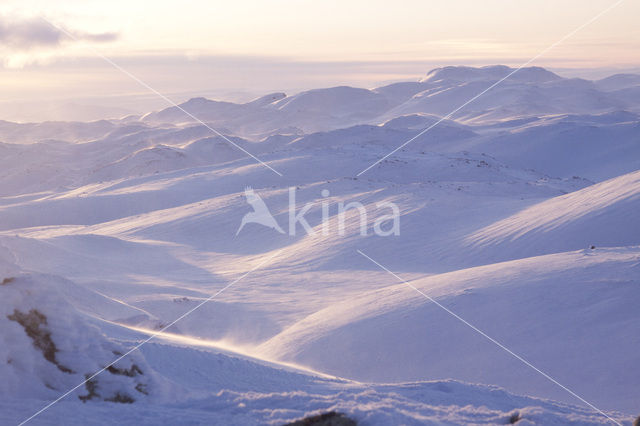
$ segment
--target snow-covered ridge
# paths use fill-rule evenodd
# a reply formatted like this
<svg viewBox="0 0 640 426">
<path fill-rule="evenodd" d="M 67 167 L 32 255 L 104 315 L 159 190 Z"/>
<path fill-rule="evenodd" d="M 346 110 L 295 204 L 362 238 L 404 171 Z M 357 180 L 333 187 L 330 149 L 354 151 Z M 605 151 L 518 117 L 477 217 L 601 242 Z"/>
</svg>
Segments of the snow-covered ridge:
<svg viewBox="0 0 640 426">
<path fill-rule="evenodd" d="M 206 125 L 174 107 L 127 119 L 90 122 L 0 123 L 0 376 L 0 423 L 17 424 L 98 370 L 108 369 L 42 414 L 38 421 L 50 425 L 72 411 L 77 424 L 96 418 L 105 423 L 210 423 L 212 416 L 226 424 L 279 424 L 335 409 L 364 424 L 605 424 L 610 420 L 532 370 L 358 253 L 366 254 L 487 333 L 626 426 L 637 413 L 637 381 L 640 221 L 640 107 L 635 76 L 616 76 L 600 81 L 569 79 L 537 67 L 520 70 L 454 116 L 446 114 L 514 70 L 505 66 L 437 68 L 420 81 L 396 83 L 372 89 L 340 86 L 287 95 L 278 91 L 243 104 L 195 98 L 180 105 Z M 250 222 L 238 233 L 242 218 L 253 210 L 244 195 L 247 186 L 260 196 L 280 228 L 289 230 L 290 189 L 295 189 L 295 212 L 310 204 L 305 217 L 314 233 L 284 233 Z M 394 202 L 400 214 L 400 235 L 384 237 L 371 232 L 384 202 Z M 352 211 L 340 236 L 338 205 L 358 201 L 367 211 L 362 234 L 357 211 Z M 109 363 L 196 306 L 189 315 L 109 369 Z M 277 175 L 237 147 L 247 150 L 283 174 Z M 433 128 L 387 158 L 390 152 L 434 124 Z M 225 292 L 198 306 L 222 288 Z"/>
<path fill-rule="evenodd" d="M 0 288 L 3 302 L 0 314 L 0 327 L 3 331 L 0 369 L 3 379 L 0 394 L 5 398 L 54 399 L 104 368 L 109 366 L 106 372 L 90 380 L 75 393 L 74 397 L 85 402 L 92 400 L 130 403 L 151 398 L 158 400 L 166 399 L 171 388 L 169 382 L 160 378 L 149 366 L 139 353 L 132 354 L 112 366 L 108 365 L 128 350 L 125 346 L 104 336 L 99 328 L 88 315 L 80 312 L 67 300 L 70 292 L 89 293 L 85 289 L 79 288 L 72 283 L 56 277 L 40 275 L 21 275 L 14 277 L 5 277 Z"/>
<path fill-rule="evenodd" d="M 432 70 L 419 82 L 397 83 L 371 90 L 343 86 L 323 89 L 315 89 L 289 96 L 279 93 L 268 95 L 255 101 L 244 104 L 211 101 L 203 98 L 194 98 L 179 106 L 204 121 L 223 124 L 242 136 L 250 136 L 291 126 L 307 131 L 329 130 L 365 121 L 380 121 L 398 114 L 427 113 L 444 115 L 504 77 L 510 76 L 489 94 L 466 108 L 458 116 L 482 121 L 502 119 L 515 114 L 524 115 L 547 113 L 581 113 L 622 109 L 634 105 L 624 95 L 618 96 L 611 91 L 612 87 L 638 87 L 637 81 L 627 75 L 623 83 L 607 84 L 607 80 L 592 81 L 565 78 L 539 67 L 528 67 L 518 70 L 504 66 L 476 67 L 445 67 Z M 142 121 L 156 123 L 182 123 L 195 121 L 176 108 L 173 107 L 144 116 Z M 242 120 L 236 115 L 244 115 Z"/>
<path fill-rule="evenodd" d="M 336 410 L 366 424 L 441 422 L 491 424 L 513 421 L 536 423 L 559 424 L 569 420 L 583 424 L 603 424 L 602 417 L 580 408 L 545 400 L 512 395 L 497 387 L 466 384 L 450 380 L 391 385 L 368 385 L 318 377 L 289 367 L 283 369 L 271 364 L 199 349 L 152 343 L 131 354 L 128 347 L 107 338 L 99 332 L 98 322 L 78 311 L 71 303 L 75 284 L 52 276 L 23 275 L 3 280 L 0 289 L 4 301 L 0 324 L 4 332 L 0 356 L 9 362 L 0 364 L 3 380 L 0 390 L 3 422 L 17 423 L 41 407 L 44 402 L 83 382 L 83 375 L 91 379 L 82 387 L 41 415 L 36 422 L 45 422 L 59 418 L 69 409 L 74 410 L 74 416 L 66 420 L 66 424 L 81 424 L 99 419 L 101 423 L 119 423 L 156 416 L 175 422 L 198 422 L 212 415 L 228 424 L 281 424 L 316 413 Z M 287 410 L 275 410 L 265 417 L 265 412 L 289 399 L 292 385 L 299 389 Z M 91 376 L 125 352 L 125 358 L 96 377 Z M 13 313 L 5 316 L 11 308 Z"/>
<path fill-rule="evenodd" d="M 535 205 L 480 230 L 467 238 L 470 243 L 483 246 L 508 243 L 513 248 L 520 247 L 530 250 L 544 250 L 544 252 L 554 252 L 565 249 L 569 246 L 577 246 L 588 247 L 592 246 L 633 245 L 640 241 L 640 229 L 637 225 L 637 213 L 640 208 L 640 171 L 606 181 L 563 196 L 550 199 Z"/>
<path fill-rule="evenodd" d="M 543 83 L 561 80 L 563 78 L 556 74 L 540 67 L 526 67 L 514 73 L 515 69 L 505 66 L 498 65 L 477 68 L 473 67 L 457 66 L 451 66 L 434 69 L 428 72 L 426 77 L 421 81 L 425 82 L 445 80 L 452 80 L 466 82 L 481 80 L 500 80 L 512 74 L 512 81 L 528 83 Z"/>
</svg>

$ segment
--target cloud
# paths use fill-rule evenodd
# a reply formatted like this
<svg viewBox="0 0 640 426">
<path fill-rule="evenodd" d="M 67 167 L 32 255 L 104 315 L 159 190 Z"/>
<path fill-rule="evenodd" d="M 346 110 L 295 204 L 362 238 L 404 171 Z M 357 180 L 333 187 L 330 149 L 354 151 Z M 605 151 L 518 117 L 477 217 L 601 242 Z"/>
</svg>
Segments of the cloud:
<svg viewBox="0 0 640 426">
<path fill-rule="evenodd" d="M 56 47 L 64 43 L 73 41 L 108 42 L 117 40 L 119 36 L 118 33 L 109 32 L 105 33 L 90 33 L 65 29 L 72 37 L 40 18 L 20 18 L 5 16 L 0 16 L 0 45 L 13 51 L 28 50 L 39 48 L 51 48 Z"/>
</svg>

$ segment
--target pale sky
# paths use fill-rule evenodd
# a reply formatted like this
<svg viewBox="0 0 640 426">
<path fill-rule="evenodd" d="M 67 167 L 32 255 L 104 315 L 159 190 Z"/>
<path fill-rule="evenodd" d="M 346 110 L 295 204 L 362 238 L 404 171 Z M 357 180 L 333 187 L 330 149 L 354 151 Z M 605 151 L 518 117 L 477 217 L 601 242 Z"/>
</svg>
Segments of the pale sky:
<svg viewBox="0 0 640 426">
<path fill-rule="evenodd" d="M 393 80 L 418 79 L 433 67 L 454 64 L 483 65 L 499 63 L 516 66 L 529 59 L 611 5 L 616 0 L 442 0 L 438 1 L 316 0 L 206 1 L 202 0 L 160 1 L 115 0 L 105 1 L 79 0 L 3 0 L 0 4 L 0 88 L 4 101 L 144 94 L 145 90 L 95 55 L 92 49 L 99 51 L 162 92 L 179 96 L 186 93 L 258 92 L 310 88 L 342 83 L 366 87 Z M 627 0 L 531 64 L 558 69 L 573 69 L 578 74 L 588 67 L 612 71 L 640 69 L 640 0 Z M 44 17 L 74 35 L 74 42 L 38 17 Z"/>
</svg>

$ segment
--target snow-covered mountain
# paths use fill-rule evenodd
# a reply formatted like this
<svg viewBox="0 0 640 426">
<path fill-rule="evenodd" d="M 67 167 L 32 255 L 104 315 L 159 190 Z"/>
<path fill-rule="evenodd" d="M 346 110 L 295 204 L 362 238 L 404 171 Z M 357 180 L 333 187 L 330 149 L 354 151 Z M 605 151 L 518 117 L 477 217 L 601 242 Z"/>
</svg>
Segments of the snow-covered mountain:
<svg viewBox="0 0 640 426">
<path fill-rule="evenodd" d="M 509 75 L 513 74 L 494 88 L 490 96 L 483 96 L 455 116 L 460 119 L 476 122 L 494 122 L 525 115 L 546 114 L 589 114 L 636 108 L 637 104 L 624 93 L 613 90 L 638 86 L 630 75 L 612 77 L 612 81 L 600 80 L 596 82 L 573 78 L 564 78 L 540 67 L 528 67 L 513 73 L 514 69 L 504 66 L 479 67 L 446 67 L 432 70 L 421 81 L 397 83 L 368 90 L 344 86 L 312 90 L 288 96 L 282 93 L 275 93 L 244 104 L 238 104 L 195 98 L 179 105 L 145 115 L 142 120 L 148 123 L 193 123 L 198 122 L 185 111 L 201 120 L 226 129 L 238 135 L 255 139 L 286 129 L 308 132 L 332 130 L 366 122 L 376 124 L 401 115 L 423 113 L 446 115 L 465 102 Z"/>
<path fill-rule="evenodd" d="M 638 380 L 640 273 L 640 101 L 632 96 L 640 76 L 626 75 L 595 81 L 565 78 L 539 67 L 521 69 L 451 117 L 451 111 L 514 71 L 510 67 L 440 67 L 419 80 L 371 89 L 336 87 L 292 94 L 273 93 L 242 105 L 199 98 L 139 117 L 92 122 L 0 123 L 0 373 L 0 424 L 18 424 L 64 394 L 64 398 L 31 420 L 35 424 L 78 423 L 210 423 L 213 416 L 223 424 L 281 424 L 320 412 L 339 411 L 364 424 L 587 424 L 628 423 L 638 414 Z M 247 203 L 249 193 L 258 194 L 278 227 L 241 222 L 256 207 Z M 376 221 L 387 213 L 384 203 L 394 203 L 399 212 L 399 233 L 386 236 L 374 233 Z M 312 233 L 289 225 L 292 203 L 297 214 L 303 211 Z M 489 336 L 554 379 L 560 386 L 485 337 Z M 367 213 L 352 209 L 342 218 L 338 205 L 357 202 Z M 131 349 L 159 331 L 159 335 L 128 355 Z M 364 254 L 399 276 L 384 271 Z"/>
</svg>

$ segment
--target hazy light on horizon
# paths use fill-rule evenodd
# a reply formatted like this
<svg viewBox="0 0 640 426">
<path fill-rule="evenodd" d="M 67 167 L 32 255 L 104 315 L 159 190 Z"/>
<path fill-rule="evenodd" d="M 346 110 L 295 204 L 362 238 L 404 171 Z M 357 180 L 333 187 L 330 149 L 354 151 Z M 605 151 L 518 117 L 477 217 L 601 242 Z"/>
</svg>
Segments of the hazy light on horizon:
<svg viewBox="0 0 640 426">
<path fill-rule="evenodd" d="M 0 88 L 5 94 L 5 100 L 44 97 L 133 93 L 141 90 L 110 66 L 96 59 L 89 46 L 121 61 L 160 90 L 171 92 L 226 88 L 257 90 L 318 86 L 341 81 L 365 86 L 377 81 L 417 78 L 428 70 L 423 67 L 453 64 L 496 64 L 517 65 L 532 57 L 612 4 L 614 0 L 579 1 L 575 0 L 556 1 L 462 0 L 443 2 L 413 0 L 393 3 L 378 0 L 324 1 L 294 0 L 215 2 L 196 0 L 146 2 L 118 0 L 107 2 L 76 0 L 54 2 L 39 0 L 5 0 L 0 6 L 0 50 L 3 68 L 0 72 Z M 533 65 L 570 68 L 640 68 L 640 30 L 636 20 L 640 14 L 640 1 L 626 1 L 538 60 Z M 75 43 L 46 33 L 33 18 L 39 14 L 79 36 Z"/>
</svg>

